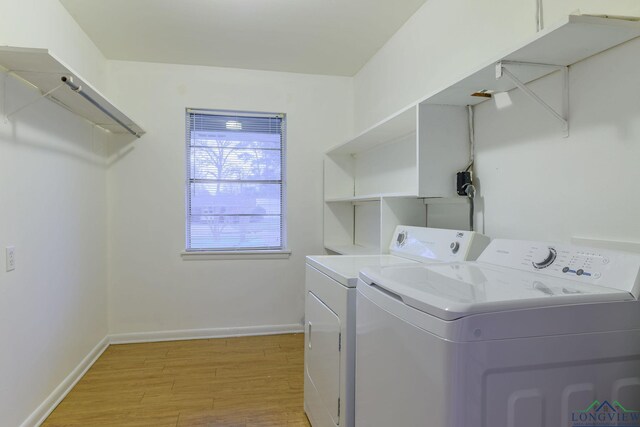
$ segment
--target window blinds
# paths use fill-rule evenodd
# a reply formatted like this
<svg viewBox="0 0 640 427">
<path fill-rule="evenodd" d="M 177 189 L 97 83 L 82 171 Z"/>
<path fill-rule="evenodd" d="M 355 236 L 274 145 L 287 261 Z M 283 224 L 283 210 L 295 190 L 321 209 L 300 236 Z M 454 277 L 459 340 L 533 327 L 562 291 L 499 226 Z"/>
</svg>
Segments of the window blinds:
<svg viewBox="0 0 640 427">
<path fill-rule="evenodd" d="M 251 113 L 188 109 L 186 120 L 187 164 L 187 250 L 227 251 L 272 250 L 283 249 L 285 244 L 284 202 L 285 120 L 284 114 Z"/>
</svg>

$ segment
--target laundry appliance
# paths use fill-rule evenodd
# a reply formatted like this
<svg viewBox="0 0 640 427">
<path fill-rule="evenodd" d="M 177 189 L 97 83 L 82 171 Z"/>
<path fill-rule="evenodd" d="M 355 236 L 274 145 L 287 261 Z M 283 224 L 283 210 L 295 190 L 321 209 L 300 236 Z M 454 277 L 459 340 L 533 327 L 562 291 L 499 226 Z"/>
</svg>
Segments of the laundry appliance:
<svg viewBox="0 0 640 427">
<path fill-rule="evenodd" d="M 391 254 L 377 255 L 331 255 L 307 257 L 306 272 L 304 398 L 305 411 L 314 427 L 354 426 L 355 329 L 355 301 L 358 273 L 363 267 L 374 265 L 380 267 L 472 259 L 476 259 L 489 242 L 488 237 L 474 232 L 405 226 L 397 226 L 389 248 Z"/>
<path fill-rule="evenodd" d="M 470 427 L 571 427 L 603 425 L 640 426 L 640 255 L 636 254 L 550 243 L 498 239 L 492 241 L 476 262 L 457 262 L 442 264 L 389 267 L 377 266 L 363 269 L 357 286 L 356 387 L 355 419 L 357 427 Z"/>
</svg>

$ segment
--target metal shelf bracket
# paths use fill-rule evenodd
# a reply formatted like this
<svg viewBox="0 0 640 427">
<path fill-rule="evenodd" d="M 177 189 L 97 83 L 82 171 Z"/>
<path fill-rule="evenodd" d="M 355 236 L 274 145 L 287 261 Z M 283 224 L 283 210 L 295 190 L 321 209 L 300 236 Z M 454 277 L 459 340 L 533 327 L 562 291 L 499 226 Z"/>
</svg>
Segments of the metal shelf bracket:
<svg viewBox="0 0 640 427">
<path fill-rule="evenodd" d="M 7 121 L 14 115 L 24 110 L 40 101 L 42 99 L 48 97 L 63 86 L 62 82 L 61 84 L 46 92 L 40 92 L 40 95 L 35 99 L 23 105 L 4 115 L 5 121 Z M 15 78 L 19 80 L 23 80 L 18 76 L 14 74 L 9 70 L 5 71 L 5 75 L 10 75 Z M 6 101 L 6 85 L 5 87 L 3 95 Z"/>
<path fill-rule="evenodd" d="M 513 63 L 519 65 L 542 66 L 551 67 L 555 67 L 563 71 L 563 110 L 561 114 L 543 100 L 534 92 L 530 89 L 510 71 L 506 67 L 510 62 L 501 61 L 496 64 L 496 79 L 505 77 L 510 80 L 529 97 L 535 101 L 559 121 L 561 122 L 563 131 L 563 137 L 569 137 L 569 68 L 566 66 L 552 66 L 543 64 Z"/>
</svg>

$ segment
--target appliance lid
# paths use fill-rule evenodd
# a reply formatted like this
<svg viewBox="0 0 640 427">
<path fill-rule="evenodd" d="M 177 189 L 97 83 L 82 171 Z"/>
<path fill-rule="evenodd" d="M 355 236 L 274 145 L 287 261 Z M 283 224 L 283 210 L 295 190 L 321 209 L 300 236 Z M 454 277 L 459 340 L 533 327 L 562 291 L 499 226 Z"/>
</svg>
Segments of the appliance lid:
<svg viewBox="0 0 640 427">
<path fill-rule="evenodd" d="M 384 267 L 388 266 L 416 264 L 416 262 L 408 259 L 391 255 L 320 255 L 316 256 L 307 256 L 307 263 L 338 282 L 347 287 L 356 287 L 359 272 L 365 267 L 370 266 Z"/>
<path fill-rule="evenodd" d="M 560 278 L 550 277 L 535 273 L 473 262 L 455 262 L 453 263 L 396 267 L 370 267 L 362 270 L 360 277 L 366 285 L 376 286 L 402 300 L 406 305 L 445 320 L 453 320 L 475 314 L 501 311 L 574 304 L 635 300 L 634 296 L 627 291 Z"/>
</svg>

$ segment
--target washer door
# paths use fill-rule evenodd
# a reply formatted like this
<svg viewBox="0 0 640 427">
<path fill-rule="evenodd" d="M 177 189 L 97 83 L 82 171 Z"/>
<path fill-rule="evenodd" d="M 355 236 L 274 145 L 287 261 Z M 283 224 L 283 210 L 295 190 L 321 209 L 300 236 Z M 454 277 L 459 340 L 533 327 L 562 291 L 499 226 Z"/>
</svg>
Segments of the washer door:
<svg viewBox="0 0 640 427">
<path fill-rule="evenodd" d="M 306 302 L 306 314 L 308 339 L 306 353 L 308 375 L 321 398 L 323 405 L 331 416 L 335 424 L 339 425 L 340 373 L 340 353 L 341 325 L 340 318 L 326 305 L 312 293 L 308 292 Z"/>
</svg>

